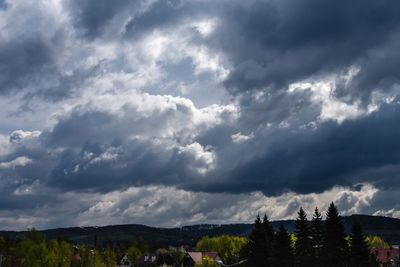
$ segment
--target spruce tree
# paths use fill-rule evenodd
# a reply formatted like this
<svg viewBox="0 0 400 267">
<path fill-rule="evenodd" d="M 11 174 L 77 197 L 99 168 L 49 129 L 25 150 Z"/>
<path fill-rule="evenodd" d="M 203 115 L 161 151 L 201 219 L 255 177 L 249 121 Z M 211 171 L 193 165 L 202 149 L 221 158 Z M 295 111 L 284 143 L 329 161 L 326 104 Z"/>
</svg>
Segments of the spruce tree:
<svg viewBox="0 0 400 267">
<path fill-rule="evenodd" d="M 254 227 L 251 233 L 250 232 L 248 243 L 243 250 L 243 258 L 247 259 L 246 266 L 253 267 L 268 267 L 272 266 L 270 262 L 271 250 L 271 241 L 267 237 L 266 225 L 269 224 L 268 220 L 262 222 L 258 215 L 255 221 Z"/>
<path fill-rule="evenodd" d="M 266 242 L 267 250 L 268 257 L 270 257 L 274 240 L 274 230 L 272 225 L 268 219 L 267 215 L 265 214 L 264 213 L 263 221 L 263 225 L 265 233 Z"/>
<path fill-rule="evenodd" d="M 311 237 L 311 233 L 309 225 L 306 214 L 302 208 L 300 208 L 295 224 L 295 233 L 296 237 L 295 252 L 295 265 L 301 267 L 308 267 L 313 266 L 313 245 Z"/>
<path fill-rule="evenodd" d="M 292 267 L 294 266 L 294 262 L 293 247 L 292 241 L 287 231 L 284 227 L 285 226 L 281 225 L 278 232 L 275 236 L 273 249 L 272 252 L 272 266 L 288 267 Z"/>
<path fill-rule="evenodd" d="M 348 247 L 347 242 L 345 238 L 345 234 L 344 227 L 339 216 L 338 211 L 333 202 L 330 205 L 326 214 L 324 241 L 323 244 L 323 254 L 324 266 L 331 267 L 340 267 L 347 266 L 348 256 Z"/>
<path fill-rule="evenodd" d="M 323 263 L 321 263 L 322 259 L 321 260 L 322 255 L 323 241 L 323 227 L 322 216 L 317 207 L 316 206 L 314 213 L 311 223 L 311 233 L 313 245 L 314 259 L 315 266 L 319 266 Z"/>
<path fill-rule="evenodd" d="M 370 252 L 368 244 L 364 235 L 363 234 L 362 229 L 360 224 L 356 222 L 354 222 L 352 226 L 352 229 L 350 243 L 350 254 L 349 252 L 350 266 L 353 267 L 360 267 L 369 266 L 370 264 Z"/>
</svg>

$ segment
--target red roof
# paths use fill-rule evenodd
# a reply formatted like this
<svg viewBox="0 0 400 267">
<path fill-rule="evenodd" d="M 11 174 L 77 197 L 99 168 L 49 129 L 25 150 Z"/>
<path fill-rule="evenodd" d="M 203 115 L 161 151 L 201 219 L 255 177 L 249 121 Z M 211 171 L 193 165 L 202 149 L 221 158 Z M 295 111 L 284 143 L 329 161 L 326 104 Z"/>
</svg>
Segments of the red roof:
<svg viewBox="0 0 400 267">
<path fill-rule="evenodd" d="M 207 257 L 212 259 L 215 260 L 218 258 L 218 253 L 216 252 L 203 252 L 203 257 Z"/>
<path fill-rule="evenodd" d="M 200 263 L 202 260 L 202 253 L 200 252 L 188 252 L 189 255 L 195 263 Z"/>
<path fill-rule="evenodd" d="M 395 261 L 399 260 L 399 248 L 393 248 L 387 249 L 381 248 L 383 249 L 374 249 L 373 251 L 375 254 L 378 262 L 381 263 L 387 263 L 391 261 Z"/>
<path fill-rule="evenodd" d="M 188 254 L 196 264 L 201 262 L 204 257 L 206 257 L 210 258 L 214 260 L 218 260 L 219 258 L 218 253 L 216 252 L 188 252 Z"/>
</svg>

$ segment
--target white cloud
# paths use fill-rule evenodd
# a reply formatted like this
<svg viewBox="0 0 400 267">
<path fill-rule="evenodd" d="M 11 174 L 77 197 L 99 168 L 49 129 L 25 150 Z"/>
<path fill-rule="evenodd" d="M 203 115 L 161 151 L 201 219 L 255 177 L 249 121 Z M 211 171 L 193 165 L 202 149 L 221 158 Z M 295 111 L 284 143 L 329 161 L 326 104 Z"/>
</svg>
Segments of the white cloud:
<svg viewBox="0 0 400 267">
<path fill-rule="evenodd" d="M 80 225 L 89 225 L 93 224 L 100 225 L 122 222 L 127 223 L 141 223 L 149 225 L 169 227 L 205 223 L 252 223 L 256 215 L 266 213 L 271 220 L 292 219 L 296 218 L 300 206 L 311 216 L 317 206 L 324 216 L 332 200 L 337 204 L 342 215 L 349 215 L 355 213 L 365 213 L 365 207 L 373 197 L 377 189 L 369 185 L 364 185 L 358 192 L 344 187 L 337 187 L 318 194 L 314 193 L 301 195 L 293 193 L 288 193 L 275 197 L 267 197 L 258 192 L 246 194 L 206 193 L 196 193 L 170 187 L 159 187 L 153 186 L 137 188 L 132 187 L 123 191 L 118 191 L 99 196 L 89 209 L 79 215 L 77 221 Z M 351 196 L 354 206 L 343 205 L 344 198 Z"/>
<path fill-rule="evenodd" d="M 41 229 L 59 226 L 80 226 L 136 223 L 160 227 L 177 227 L 185 225 L 207 223 L 223 224 L 228 223 L 252 223 L 257 215 L 266 213 L 271 220 L 295 219 L 301 205 L 310 219 L 317 205 L 324 216 L 332 200 L 337 205 L 342 216 L 356 213 L 382 215 L 388 215 L 400 218 L 398 208 L 376 208 L 369 206 L 374 201 L 377 192 L 385 193 L 368 184 L 363 185 L 357 190 L 345 187 L 336 187 L 320 193 L 298 194 L 289 192 L 278 196 L 268 197 L 259 192 L 237 194 L 193 192 L 176 188 L 172 186 L 151 186 L 131 187 L 106 193 L 72 192 L 63 193 L 52 189 L 44 187 L 35 181 L 30 187 L 21 187 L 13 193 L 18 197 L 41 195 L 47 197 L 55 195 L 57 200 L 30 210 L 12 211 L 12 218 L 20 218 L 12 221 L 8 210 L 0 210 L 0 220 L 3 224 L 3 229 L 25 229 L 33 226 Z"/>
<path fill-rule="evenodd" d="M 6 155 L 10 153 L 12 151 L 11 144 L 9 138 L 9 136 L 0 134 L 0 156 Z"/>
<path fill-rule="evenodd" d="M 98 156 L 91 159 L 90 162 L 91 163 L 93 164 L 98 163 L 110 161 L 114 161 L 118 159 L 119 154 L 121 151 L 121 149 L 119 148 L 113 147 L 109 147 L 105 152 Z"/>
<path fill-rule="evenodd" d="M 35 195 L 43 193 L 47 189 L 42 185 L 41 185 L 39 180 L 35 180 L 32 184 L 28 185 L 24 184 L 20 186 L 14 190 L 13 195 L 19 196 L 30 195 Z"/>
<path fill-rule="evenodd" d="M 215 104 L 201 108 L 197 108 L 191 100 L 186 98 L 168 95 L 155 95 L 144 92 L 137 91 L 133 89 L 132 90 L 115 94 L 111 92 L 105 92 L 101 95 L 97 94 L 90 94 L 82 99 L 78 102 L 67 106 L 54 116 L 59 121 L 66 119 L 74 112 L 78 112 L 82 114 L 95 111 L 104 112 L 108 113 L 117 118 L 123 120 L 127 123 L 124 127 L 127 135 L 138 136 L 137 131 L 143 134 L 151 137 L 168 138 L 174 138 L 179 137 L 181 143 L 191 142 L 198 134 L 218 125 L 223 124 L 233 124 L 239 118 L 239 112 L 237 107 L 231 104 L 225 105 L 219 105 Z M 133 134 L 129 132 L 132 127 L 137 132 Z M 138 120 L 141 124 L 139 129 L 136 124 Z M 102 90 L 102 86 L 94 88 Z"/>
<path fill-rule="evenodd" d="M 40 136 L 41 132 L 39 131 L 31 131 L 15 130 L 10 134 L 9 139 L 11 143 L 20 143 L 26 141 L 24 140 L 28 140 L 28 141 L 36 138 Z"/>
<path fill-rule="evenodd" d="M 250 135 L 245 135 L 239 132 L 235 134 L 234 133 L 231 137 L 232 141 L 233 142 L 238 144 L 243 143 L 253 138 L 254 138 L 254 133 L 248 134 Z"/>
<path fill-rule="evenodd" d="M 6 169 L 20 167 L 25 166 L 32 163 L 32 159 L 25 157 L 18 157 L 8 162 L 0 162 L 0 169 Z"/>
<path fill-rule="evenodd" d="M 212 19 L 201 20 L 197 22 L 193 22 L 192 25 L 203 37 L 207 37 L 214 32 L 215 28 L 217 27 L 218 21 L 216 18 L 212 18 Z"/>
<path fill-rule="evenodd" d="M 202 175 L 208 174 L 207 173 L 212 170 L 216 167 L 216 160 L 217 160 L 215 152 L 212 151 L 211 148 L 204 147 L 198 143 L 193 143 L 179 148 L 179 153 L 185 155 L 190 158 L 189 162 L 192 169 Z"/>
<path fill-rule="evenodd" d="M 393 208 L 394 209 L 386 210 L 379 210 L 373 213 L 373 215 L 378 216 L 384 216 L 389 217 L 400 218 L 400 210 L 397 210 Z"/>
<path fill-rule="evenodd" d="M 321 112 L 319 117 L 321 121 L 334 120 L 340 123 L 347 119 L 354 119 L 366 114 L 369 112 L 364 110 L 360 107 L 360 103 L 356 102 L 350 104 L 343 102 L 338 99 L 334 97 L 333 93 L 335 89 L 335 84 L 330 81 L 322 81 L 311 83 L 305 82 L 295 83 L 290 85 L 289 90 L 291 92 L 299 90 L 302 91 L 306 90 L 311 91 L 312 95 L 311 98 L 312 102 L 316 104 L 321 106 Z"/>
<path fill-rule="evenodd" d="M 343 86 L 349 86 L 352 79 L 356 76 L 360 69 L 351 66 L 346 73 L 342 75 L 333 74 L 333 75 L 323 77 L 319 79 L 306 79 L 306 80 L 290 84 L 288 89 L 289 93 L 299 91 L 307 91 L 311 93 L 311 101 L 315 104 L 321 106 L 321 112 L 319 116 L 320 121 L 334 120 L 339 123 L 349 119 L 355 119 L 369 114 L 379 108 L 379 103 L 376 101 L 365 108 L 361 104 L 360 100 L 347 101 L 336 98 L 335 93 L 338 80 L 343 83 Z"/>
</svg>

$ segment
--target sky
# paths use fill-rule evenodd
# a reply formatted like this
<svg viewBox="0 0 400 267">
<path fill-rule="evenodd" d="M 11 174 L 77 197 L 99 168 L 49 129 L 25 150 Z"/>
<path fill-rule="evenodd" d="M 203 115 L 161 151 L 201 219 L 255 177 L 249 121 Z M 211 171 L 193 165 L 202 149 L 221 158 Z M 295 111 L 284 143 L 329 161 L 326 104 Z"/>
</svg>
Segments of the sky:
<svg viewBox="0 0 400 267">
<path fill-rule="evenodd" d="M 136 223 L 162 227 L 177 227 L 191 224 L 252 222 L 257 214 L 266 214 L 273 220 L 294 218 L 301 205 L 310 215 L 317 205 L 323 213 L 333 200 L 343 215 L 366 214 L 400 217 L 400 49 L 400 1 L 394 0 L 245 0 L 0 0 L 0 229 L 19 230 L 34 227 L 41 229 L 60 227 Z"/>
</svg>

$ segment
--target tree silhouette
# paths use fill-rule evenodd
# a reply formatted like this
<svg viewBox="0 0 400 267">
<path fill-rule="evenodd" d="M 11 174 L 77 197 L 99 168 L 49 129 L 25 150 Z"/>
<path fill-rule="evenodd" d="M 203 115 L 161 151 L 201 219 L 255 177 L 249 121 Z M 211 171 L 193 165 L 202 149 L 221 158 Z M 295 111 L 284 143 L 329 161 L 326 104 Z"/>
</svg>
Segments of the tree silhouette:
<svg viewBox="0 0 400 267">
<path fill-rule="evenodd" d="M 255 221 L 253 230 L 250 234 L 249 239 L 247 244 L 243 250 L 243 258 L 247 259 L 246 266 L 253 267 L 267 267 L 271 266 L 271 258 L 272 242 L 273 236 L 271 237 L 271 231 L 272 227 L 269 222 L 267 217 L 265 215 L 262 222 L 258 215 Z M 272 234 L 273 235 L 273 229 Z"/>
<path fill-rule="evenodd" d="M 309 225 L 307 220 L 307 216 L 304 210 L 300 208 L 295 224 L 295 234 L 296 238 L 295 251 L 295 262 L 296 266 L 303 267 L 307 267 L 312 266 L 314 258 L 313 257 L 313 245 L 311 237 L 311 233 Z"/>
<path fill-rule="evenodd" d="M 322 216 L 317 207 L 316 206 L 314 213 L 311 223 L 311 234 L 313 246 L 314 256 L 314 261 L 316 266 L 320 266 L 321 264 L 322 258 L 321 260 L 322 255 L 323 241 L 323 233 L 324 235 L 323 227 Z"/>
<path fill-rule="evenodd" d="M 370 252 L 368 244 L 364 235 L 363 234 L 361 226 L 358 222 L 354 222 L 352 226 L 351 236 L 350 243 L 350 249 L 349 253 L 350 265 L 352 267 L 360 267 L 369 266 L 370 262 Z"/>
<path fill-rule="evenodd" d="M 338 211 L 336 207 L 332 201 L 329 207 L 326 215 L 324 240 L 323 245 L 323 250 L 324 266 L 331 267 L 340 267 L 347 266 L 348 252 L 348 247 L 347 242 L 345 239 L 345 234 L 344 227 L 339 216 Z"/>
<path fill-rule="evenodd" d="M 287 231 L 284 227 L 285 226 L 281 225 L 278 232 L 275 236 L 273 249 L 272 254 L 272 266 L 289 267 L 293 267 L 294 265 L 293 245 L 290 237 Z"/>
<path fill-rule="evenodd" d="M 264 227 L 266 243 L 268 256 L 270 259 L 272 253 L 274 238 L 274 231 L 273 227 L 268 218 L 266 214 L 264 214 L 263 221 L 263 227 Z"/>
</svg>

